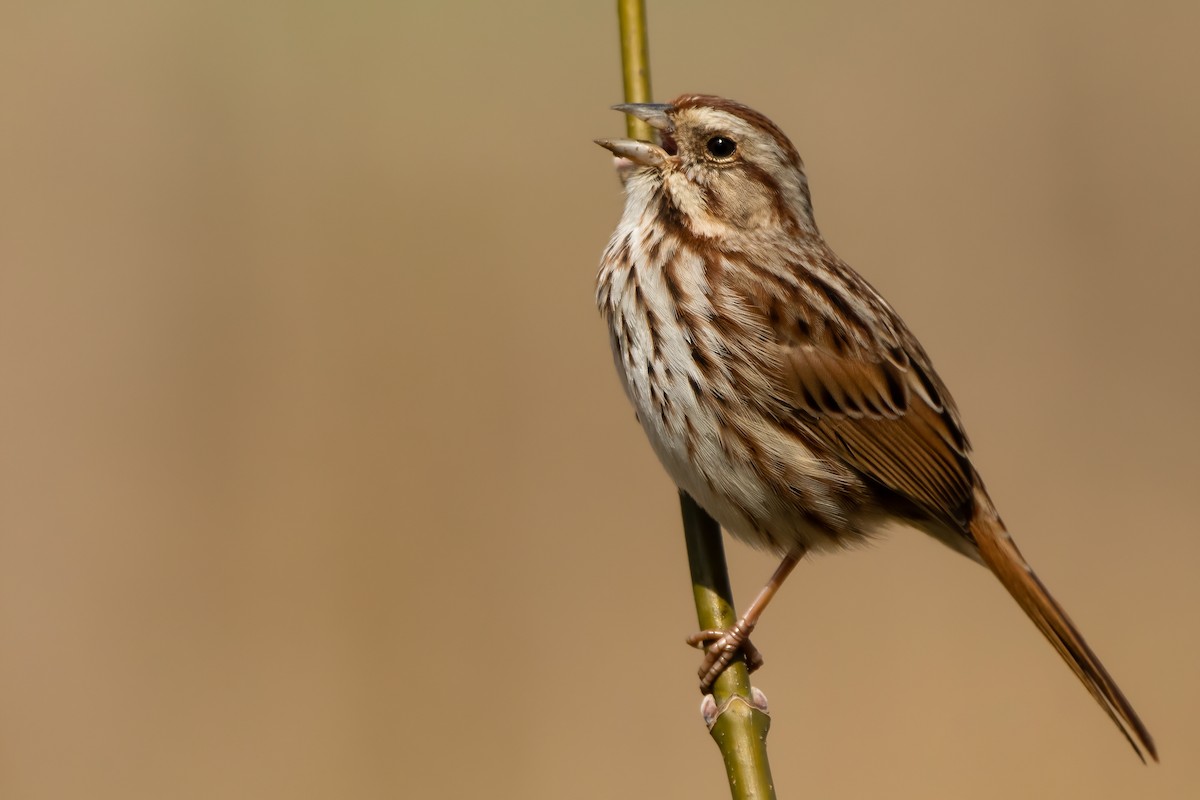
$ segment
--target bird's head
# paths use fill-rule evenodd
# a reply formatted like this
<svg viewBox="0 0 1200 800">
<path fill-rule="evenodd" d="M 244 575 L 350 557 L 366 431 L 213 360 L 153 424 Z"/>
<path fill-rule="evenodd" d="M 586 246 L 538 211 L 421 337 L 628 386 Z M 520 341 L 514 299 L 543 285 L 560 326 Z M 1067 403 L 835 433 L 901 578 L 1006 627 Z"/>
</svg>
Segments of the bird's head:
<svg viewBox="0 0 1200 800">
<path fill-rule="evenodd" d="M 627 186 L 631 196 L 644 191 L 660 195 L 697 236 L 726 237 L 735 231 L 750 236 L 756 231 L 785 231 L 790 235 L 817 235 L 804 168 L 797 150 L 777 126 L 761 114 L 739 103 L 709 95 L 684 95 L 667 104 L 622 104 L 613 108 L 641 119 L 660 132 L 661 144 L 629 139 L 599 139 L 597 143 L 636 165 Z"/>
</svg>

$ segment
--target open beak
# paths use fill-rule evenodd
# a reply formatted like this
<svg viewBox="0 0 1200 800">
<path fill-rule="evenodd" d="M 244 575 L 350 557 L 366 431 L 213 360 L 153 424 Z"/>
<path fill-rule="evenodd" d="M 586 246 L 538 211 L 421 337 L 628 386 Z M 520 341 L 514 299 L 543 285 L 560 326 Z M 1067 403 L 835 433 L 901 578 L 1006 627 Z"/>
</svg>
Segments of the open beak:
<svg viewBox="0 0 1200 800">
<path fill-rule="evenodd" d="M 668 114 L 674 108 L 668 104 L 646 103 L 616 104 L 613 109 L 628 114 L 644 121 L 652 127 L 663 132 L 663 147 L 649 142 L 630 139 L 596 139 L 595 143 L 613 152 L 618 157 L 627 159 L 637 165 L 657 168 L 661 168 L 674 158 L 674 142 L 670 135 L 675 127 Z"/>
<path fill-rule="evenodd" d="M 637 140 L 625 139 L 595 139 L 595 143 L 611 151 L 617 156 L 628 160 L 638 165 L 657 168 L 663 167 L 671 157 L 660 147 L 651 143 Z"/>
<path fill-rule="evenodd" d="M 669 112 L 674 109 L 670 104 L 652 103 L 630 103 L 614 105 L 613 109 L 633 116 L 645 122 L 657 130 L 669 132 L 674 131 L 674 125 L 669 116 Z"/>
</svg>

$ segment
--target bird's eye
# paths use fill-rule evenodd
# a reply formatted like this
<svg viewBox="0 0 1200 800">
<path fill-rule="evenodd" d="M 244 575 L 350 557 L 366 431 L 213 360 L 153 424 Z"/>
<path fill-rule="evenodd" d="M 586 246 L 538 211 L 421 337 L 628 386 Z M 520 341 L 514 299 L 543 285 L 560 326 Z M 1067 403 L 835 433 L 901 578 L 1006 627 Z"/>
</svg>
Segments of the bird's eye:
<svg viewBox="0 0 1200 800">
<path fill-rule="evenodd" d="M 732 157 L 737 149 L 737 145 L 735 141 L 725 136 L 714 136 L 707 141 L 706 146 L 707 151 L 715 158 L 723 160 Z"/>
</svg>

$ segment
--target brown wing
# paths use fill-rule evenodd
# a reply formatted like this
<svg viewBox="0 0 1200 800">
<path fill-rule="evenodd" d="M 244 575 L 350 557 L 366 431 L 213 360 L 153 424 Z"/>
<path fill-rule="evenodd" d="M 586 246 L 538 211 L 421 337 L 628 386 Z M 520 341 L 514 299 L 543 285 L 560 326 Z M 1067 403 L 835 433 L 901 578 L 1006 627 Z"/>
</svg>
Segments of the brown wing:
<svg viewBox="0 0 1200 800">
<path fill-rule="evenodd" d="M 742 295 L 749 304 L 758 306 L 767 325 L 775 334 L 773 361 L 779 368 L 780 389 L 805 429 L 863 475 L 897 493 L 932 517 L 950 522 L 965 532 L 972 513 L 974 474 L 967 455 L 969 447 L 953 402 L 922 348 L 888 304 L 857 274 L 833 257 L 825 265 L 831 270 L 810 281 L 789 281 L 786 294 L 776 290 L 767 297 L 760 291 Z"/>
</svg>

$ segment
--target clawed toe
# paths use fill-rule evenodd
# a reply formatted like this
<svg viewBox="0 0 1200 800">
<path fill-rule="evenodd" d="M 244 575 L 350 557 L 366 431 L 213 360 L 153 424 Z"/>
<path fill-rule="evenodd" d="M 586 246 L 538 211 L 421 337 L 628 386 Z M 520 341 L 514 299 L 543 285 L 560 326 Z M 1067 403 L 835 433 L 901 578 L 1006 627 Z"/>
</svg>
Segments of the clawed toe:
<svg viewBox="0 0 1200 800">
<path fill-rule="evenodd" d="M 719 630 L 703 630 L 691 635 L 686 640 L 690 645 L 704 650 L 706 654 L 698 671 L 701 693 L 708 693 L 716 679 L 729 665 L 738 654 L 742 653 L 748 668 L 752 672 L 762 666 L 764 661 L 760 651 L 751 643 L 748 637 L 752 627 L 743 620 L 727 631 Z"/>
<path fill-rule="evenodd" d="M 703 630 L 688 637 L 687 642 L 693 646 L 704 650 L 706 654 L 698 672 L 702 693 L 708 693 L 716 679 L 740 651 L 751 673 L 764 664 L 762 654 L 750 642 L 748 637 L 755 627 L 768 603 L 804 554 L 804 548 L 797 548 L 785 556 L 771 578 L 735 625 L 728 630 Z"/>
</svg>

